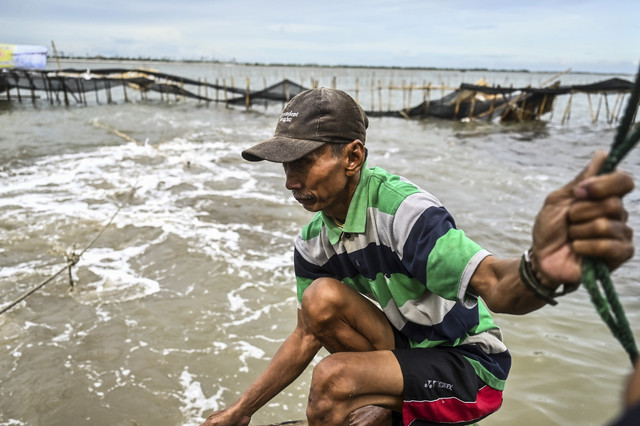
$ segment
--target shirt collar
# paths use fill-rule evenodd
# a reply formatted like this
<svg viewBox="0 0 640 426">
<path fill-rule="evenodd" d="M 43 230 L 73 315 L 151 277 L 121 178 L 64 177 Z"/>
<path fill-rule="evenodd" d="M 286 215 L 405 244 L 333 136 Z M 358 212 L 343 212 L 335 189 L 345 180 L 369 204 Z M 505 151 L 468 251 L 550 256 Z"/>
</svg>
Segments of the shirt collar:
<svg viewBox="0 0 640 426">
<path fill-rule="evenodd" d="M 329 216 L 322 212 L 322 220 L 326 229 L 331 244 L 336 244 L 343 233 L 364 233 L 366 228 L 366 215 L 368 204 L 368 193 L 369 181 L 372 174 L 365 161 L 360 173 L 360 178 L 351 200 L 343 228 L 338 227 Z"/>
</svg>

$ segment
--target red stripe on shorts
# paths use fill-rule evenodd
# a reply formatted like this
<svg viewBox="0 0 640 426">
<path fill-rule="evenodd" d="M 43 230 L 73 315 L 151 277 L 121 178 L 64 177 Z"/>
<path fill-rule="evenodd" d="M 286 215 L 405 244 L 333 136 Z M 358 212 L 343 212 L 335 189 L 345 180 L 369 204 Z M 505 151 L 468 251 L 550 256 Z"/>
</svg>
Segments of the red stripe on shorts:
<svg viewBox="0 0 640 426">
<path fill-rule="evenodd" d="M 451 423 L 468 422 L 480 419 L 494 412 L 500 408 L 502 401 L 502 391 L 497 390 L 485 385 L 477 394 L 476 401 L 466 402 L 454 397 L 445 398 L 429 401 L 405 401 L 403 404 L 403 420 L 405 425 L 410 425 L 415 419 L 421 419 L 433 422 Z"/>
</svg>

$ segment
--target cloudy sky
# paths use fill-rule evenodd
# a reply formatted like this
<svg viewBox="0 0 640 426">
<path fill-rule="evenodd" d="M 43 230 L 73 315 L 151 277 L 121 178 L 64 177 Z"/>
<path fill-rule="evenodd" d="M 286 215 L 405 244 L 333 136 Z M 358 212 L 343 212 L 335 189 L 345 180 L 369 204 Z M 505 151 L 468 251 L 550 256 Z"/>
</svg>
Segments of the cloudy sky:
<svg viewBox="0 0 640 426">
<path fill-rule="evenodd" d="M 55 42 L 58 51 L 68 55 L 92 55 L 184 59 L 209 59 L 244 62 L 301 64 L 399 66 L 546 70 L 560 71 L 570 68 L 574 71 L 636 73 L 640 57 L 640 0 L 486 0 L 482 1 L 380 0 L 323 0 L 314 2 L 301 0 L 116 0 L 102 1 L 80 0 L 0 0 L 0 43 L 45 45 L 51 50 L 51 41 Z"/>
</svg>

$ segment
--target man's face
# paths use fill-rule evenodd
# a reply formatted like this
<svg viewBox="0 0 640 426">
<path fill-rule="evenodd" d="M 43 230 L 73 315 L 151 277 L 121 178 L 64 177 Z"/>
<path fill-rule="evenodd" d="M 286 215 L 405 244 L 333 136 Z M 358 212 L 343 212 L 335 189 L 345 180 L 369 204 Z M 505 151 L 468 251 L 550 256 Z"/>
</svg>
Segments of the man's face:
<svg viewBox="0 0 640 426">
<path fill-rule="evenodd" d="M 351 195 L 347 184 L 348 180 L 345 171 L 345 166 L 348 160 L 346 154 L 336 156 L 328 144 L 295 161 L 283 164 L 286 177 L 285 187 L 292 191 L 293 196 L 306 210 L 314 212 L 323 211 L 329 216 L 345 220 Z"/>
</svg>

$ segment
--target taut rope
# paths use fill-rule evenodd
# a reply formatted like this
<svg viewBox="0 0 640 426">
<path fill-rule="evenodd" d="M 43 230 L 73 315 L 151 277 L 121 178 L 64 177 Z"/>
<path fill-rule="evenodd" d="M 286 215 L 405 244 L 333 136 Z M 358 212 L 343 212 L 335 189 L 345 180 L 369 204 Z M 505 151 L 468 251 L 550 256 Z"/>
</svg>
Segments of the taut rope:
<svg viewBox="0 0 640 426">
<path fill-rule="evenodd" d="M 638 358 L 638 350 L 631 330 L 623 308 L 611 279 L 609 269 L 601 259 L 583 258 L 582 282 L 591 296 L 591 300 L 600 316 L 629 355 L 633 364 Z M 640 69 L 639 71 L 623 117 L 620 123 L 612 145 L 606 161 L 598 173 L 603 174 L 612 172 L 619 163 L 626 155 L 640 140 L 640 123 L 634 126 L 633 122 L 640 103 Z M 604 297 L 600 290 L 600 285 L 604 291 Z"/>
</svg>

